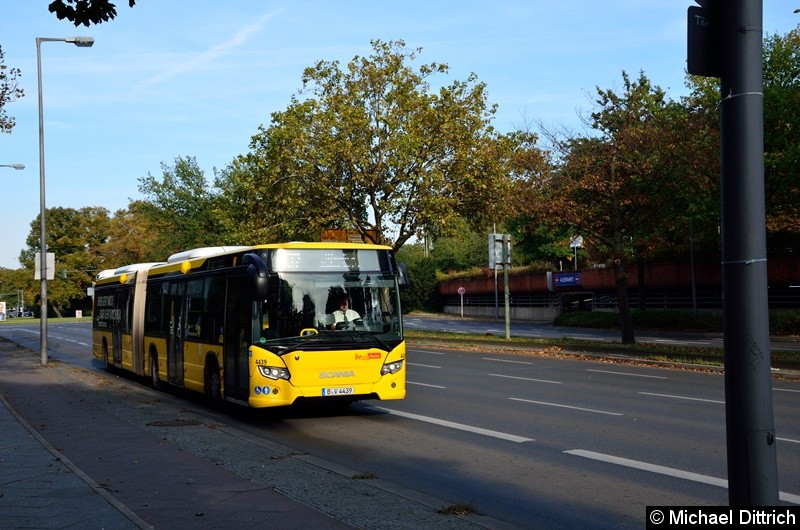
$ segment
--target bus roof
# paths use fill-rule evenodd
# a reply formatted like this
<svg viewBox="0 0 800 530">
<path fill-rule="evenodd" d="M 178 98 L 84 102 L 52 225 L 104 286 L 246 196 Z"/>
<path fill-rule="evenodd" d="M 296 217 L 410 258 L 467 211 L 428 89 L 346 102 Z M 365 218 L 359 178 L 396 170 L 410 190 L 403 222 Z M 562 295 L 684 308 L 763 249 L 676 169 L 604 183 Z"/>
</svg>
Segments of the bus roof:
<svg viewBox="0 0 800 530">
<path fill-rule="evenodd" d="M 373 243 L 356 243 L 335 241 L 325 242 L 312 242 L 294 241 L 296 242 L 257 245 L 253 248 L 260 249 L 278 249 L 285 248 L 298 249 L 302 248 L 315 249 L 368 249 L 391 250 L 390 246 L 371 244 Z"/>
<path fill-rule="evenodd" d="M 249 250 L 253 248 L 252 246 L 217 246 L 215 247 L 203 247 L 180 252 L 172 255 L 167 259 L 167 263 L 171 264 L 183 261 L 198 259 L 231 253 Z"/>
<path fill-rule="evenodd" d="M 157 268 L 158 274 L 162 274 L 183 269 L 182 263 L 214 257 L 260 249 L 264 250 L 279 249 L 358 249 L 391 250 L 390 246 L 361 243 L 341 242 L 337 241 L 327 242 L 312 242 L 294 241 L 296 242 L 265 244 L 250 246 L 225 246 L 201 247 L 180 252 L 170 255 L 166 262 L 158 262 L 134 264 L 122 266 L 116 269 L 103 270 L 97 274 L 96 280 L 103 280 L 117 276 L 136 272 L 145 269 Z"/>
<path fill-rule="evenodd" d="M 367 248 L 380 249 L 390 249 L 392 247 L 365 243 L 335 242 L 312 242 L 294 241 L 296 242 L 283 243 L 265 244 L 250 246 L 224 246 L 204 247 L 183 251 L 169 256 L 166 263 L 170 264 L 223 255 L 257 249 L 276 249 L 285 248 L 298 249 L 302 248 L 317 249 L 333 249 L 337 248 L 352 249 L 363 249 Z"/>
<path fill-rule="evenodd" d="M 150 263 L 143 263 L 126 265 L 113 269 L 108 269 L 100 271 L 96 276 L 96 280 L 100 280 L 124 274 L 128 274 L 142 270 L 151 268 L 155 266 L 163 264 L 163 262 L 154 262 Z"/>
</svg>

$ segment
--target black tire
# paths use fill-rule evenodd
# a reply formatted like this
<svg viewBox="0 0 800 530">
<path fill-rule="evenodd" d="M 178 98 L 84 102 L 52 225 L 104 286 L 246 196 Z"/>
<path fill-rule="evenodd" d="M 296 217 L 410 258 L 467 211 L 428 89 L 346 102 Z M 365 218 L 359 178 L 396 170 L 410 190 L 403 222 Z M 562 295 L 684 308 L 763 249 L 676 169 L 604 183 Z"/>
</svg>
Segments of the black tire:
<svg viewBox="0 0 800 530">
<path fill-rule="evenodd" d="M 102 344 L 102 350 L 104 366 L 106 370 L 110 370 L 111 366 L 109 362 L 109 353 L 107 341 L 106 341 L 104 337 Z"/>
</svg>

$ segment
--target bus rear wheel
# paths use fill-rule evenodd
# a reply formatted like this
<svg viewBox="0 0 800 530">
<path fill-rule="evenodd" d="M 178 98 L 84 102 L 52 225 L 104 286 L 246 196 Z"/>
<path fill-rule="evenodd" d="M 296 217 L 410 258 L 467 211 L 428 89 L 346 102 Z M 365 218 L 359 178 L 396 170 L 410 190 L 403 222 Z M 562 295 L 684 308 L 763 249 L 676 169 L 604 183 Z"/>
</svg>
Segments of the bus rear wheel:
<svg viewBox="0 0 800 530">
<path fill-rule="evenodd" d="M 106 370 L 110 369 L 108 344 L 106 340 L 104 337 L 102 344 L 102 351 L 104 366 Z"/>
</svg>

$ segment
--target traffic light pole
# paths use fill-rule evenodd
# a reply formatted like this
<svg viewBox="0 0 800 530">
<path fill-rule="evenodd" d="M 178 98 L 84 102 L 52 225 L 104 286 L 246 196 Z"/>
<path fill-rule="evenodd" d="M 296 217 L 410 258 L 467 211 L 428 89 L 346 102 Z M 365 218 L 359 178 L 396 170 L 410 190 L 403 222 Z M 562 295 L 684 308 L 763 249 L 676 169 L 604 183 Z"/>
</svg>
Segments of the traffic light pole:
<svg viewBox="0 0 800 530">
<path fill-rule="evenodd" d="M 726 415 L 729 504 L 739 506 L 778 505 L 777 461 L 772 398 L 767 279 L 763 132 L 762 0 L 728 0 L 716 4 L 720 46 L 721 98 L 720 105 L 721 157 L 722 262 Z"/>
</svg>

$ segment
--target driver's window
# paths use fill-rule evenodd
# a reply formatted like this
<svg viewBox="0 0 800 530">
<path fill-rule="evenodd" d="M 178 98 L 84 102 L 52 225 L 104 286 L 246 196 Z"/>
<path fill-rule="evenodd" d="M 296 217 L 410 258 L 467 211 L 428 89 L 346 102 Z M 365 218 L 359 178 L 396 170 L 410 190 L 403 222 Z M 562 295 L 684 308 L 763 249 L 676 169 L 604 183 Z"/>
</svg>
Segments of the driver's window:
<svg viewBox="0 0 800 530">
<path fill-rule="evenodd" d="M 259 302 L 259 310 L 257 313 L 257 318 L 256 327 L 259 331 L 259 337 L 267 340 L 277 338 L 276 329 L 270 324 L 270 313 L 268 301 Z"/>
</svg>

